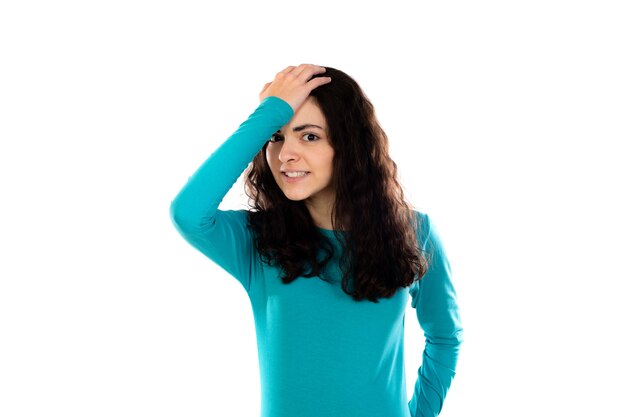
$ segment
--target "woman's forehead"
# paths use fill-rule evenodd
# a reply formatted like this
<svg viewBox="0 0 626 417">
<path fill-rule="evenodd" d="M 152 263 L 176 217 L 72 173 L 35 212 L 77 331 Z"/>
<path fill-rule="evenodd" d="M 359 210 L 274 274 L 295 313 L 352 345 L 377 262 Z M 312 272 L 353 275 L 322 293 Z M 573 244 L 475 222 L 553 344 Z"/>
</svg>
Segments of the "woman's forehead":
<svg viewBox="0 0 626 417">
<path fill-rule="evenodd" d="M 326 131 L 327 127 L 326 120 L 323 113 L 317 104 L 307 99 L 294 115 L 290 121 L 280 130 L 284 132 L 286 128 L 289 131 L 299 131 L 304 126 L 313 128 L 318 127 Z"/>
</svg>

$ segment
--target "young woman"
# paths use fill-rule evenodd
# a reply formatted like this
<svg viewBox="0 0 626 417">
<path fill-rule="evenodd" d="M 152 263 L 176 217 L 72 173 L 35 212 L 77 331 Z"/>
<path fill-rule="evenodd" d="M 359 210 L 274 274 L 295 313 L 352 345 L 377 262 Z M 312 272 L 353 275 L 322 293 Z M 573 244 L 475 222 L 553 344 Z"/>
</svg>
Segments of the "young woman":
<svg viewBox="0 0 626 417">
<path fill-rule="evenodd" d="M 438 415 L 453 378 L 462 337 L 462 329 L 448 261 L 438 233 L 426 214 L 409 208 L 397 179 L 396 166 L 389 156 L 387 138 L 376 119 L 372 105 L 353 78 L 333 68 L 304 64 L 285 68 L 259 93 L 260 105 L 219 148 L 192 175 L 171 204 L 171 217 L 179 233 L 192 245 L 239 281 L 249 296 L 255 320 L 261 381 L 261 417 L 407 417 Z M 409 297 L 425 336 L 426 342 L 411 401 L 407 399 L 404 360 L 404 315 Z M 253 210 L 218 210 L 221 200 L 248 166 L 246 188 Z"/>
</svg>

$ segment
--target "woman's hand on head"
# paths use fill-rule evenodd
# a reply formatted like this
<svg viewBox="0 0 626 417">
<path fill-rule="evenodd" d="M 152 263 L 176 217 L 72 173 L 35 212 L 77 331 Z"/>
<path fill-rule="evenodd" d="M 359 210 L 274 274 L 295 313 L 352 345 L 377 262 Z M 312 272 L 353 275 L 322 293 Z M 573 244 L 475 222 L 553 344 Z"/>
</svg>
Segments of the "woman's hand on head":
<svg viewBox="0 0 626 417">
<path fill-rule="evenodd" d="M 282 99 L 288 103 L 295 113 L 300 108 L 312 90 L 331 81 L 331 77 L 322 77 L 310 78 L 313 76 L 325 72 L 325 68 L 320 66 L 309 64 L 302 64 L 296 67 L 290 66 L 276 74 L 275 78 L 271 83 L 266 83 L 259 95 L 260 102 L 268 96 L 274 96 Z"/>
</svg>

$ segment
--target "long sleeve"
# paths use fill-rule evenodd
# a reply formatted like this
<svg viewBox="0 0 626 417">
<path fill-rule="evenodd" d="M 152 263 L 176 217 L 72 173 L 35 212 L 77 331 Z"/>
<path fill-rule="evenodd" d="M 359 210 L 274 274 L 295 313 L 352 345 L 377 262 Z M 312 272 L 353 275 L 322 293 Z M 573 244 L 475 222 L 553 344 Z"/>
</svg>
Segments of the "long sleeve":
<svg viewBox="0 0 626 417">
<path fill-rule="evenodd" d="M 249 293 L 256 266 L 254 248 L 251 233 L 247 226 L 247 212 L 243 210 L 218 210 L 218 206 L 241 174 L 270 137 L 274 133 L 290 120 L 294 113 L 290 105 L 278 97 L 271 96 L 264 99 L 255 110 L 224 143 L 219 146 L 189 179 L 171 203 L 170 208 L 170 216 L 177 230 L 185 240 L 238 280 Z"/>
<path fill-rule="evenodd" d="M 412 298 L 411 306 L 416 309 L 417 318 L 426 338 L 425 348 L 422 357 L 422 364 L 418 371 L 414 393 L 409 403 L 410 412 L 412 417 L 438 416 L 441 411 L 444 400 L 454 377 L 460 348 L 463 338 L 463 332 L 455 290 L 451 277 L 451 268 L 438 232 L 426 214 L 422 214 L 421 230 L 424 237 L 423 248 L 431 255 L 429 268 L 425 276 L 411 287 L 409 292 Z"/>
</svg>

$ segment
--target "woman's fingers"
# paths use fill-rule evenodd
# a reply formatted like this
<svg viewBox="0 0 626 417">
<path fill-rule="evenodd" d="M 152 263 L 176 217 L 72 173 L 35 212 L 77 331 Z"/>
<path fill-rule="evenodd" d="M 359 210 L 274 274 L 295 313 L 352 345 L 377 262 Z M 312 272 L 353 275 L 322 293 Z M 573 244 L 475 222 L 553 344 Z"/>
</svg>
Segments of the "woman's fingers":
<svg viewBox="0 0 626 417">
<path fill-rule="evenodd" d="M 331 81 L 330 77 L 320 77 L 312 78 L 314 75 L 324 73 L 327 69 L 320 66 L 309 64 L 302 64 L 297 67 L 290 66 L 281 71 L 276 74 L 274 81 L 265 85 L 258 97 L 262 100 L 269 96 L 275 96 L 282 99 L 291 105 L 294 111 L 298 109 L 314 88 L 327 83 Z"/>
<path fill-rule="evenodd" d="M 297 67 L 293 66 L 288 66 L 283 70 L 276 74 L 276 78 L 281 78 L 286 76 L 290 76 L 296 78 L 304 79 L 304 82 L 308 81 L 314 74 L 325 72 L 327 68 L 311 64 L 302 64 Z"/>
<path fill-rule="evenodd" d="M 312 75 L 326 71 L 325 67 L 315 65 L 311 64 L 301 64 L 290 72 L 296 76 L 300 76 L 302 75 L 306 76 L 307 82 Z"/>
<path fill-rule="evenodd" d="M 317 77 L 315 78 L 310 80 L 308 85 L 310 86 L 310 91 L 320 86 L 328 83 L 331 82 L 331 77 Z"/>
</svg>

